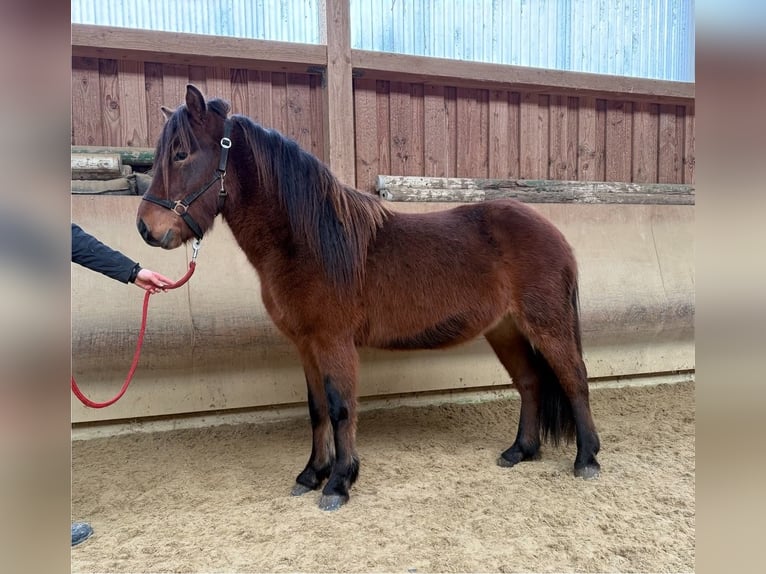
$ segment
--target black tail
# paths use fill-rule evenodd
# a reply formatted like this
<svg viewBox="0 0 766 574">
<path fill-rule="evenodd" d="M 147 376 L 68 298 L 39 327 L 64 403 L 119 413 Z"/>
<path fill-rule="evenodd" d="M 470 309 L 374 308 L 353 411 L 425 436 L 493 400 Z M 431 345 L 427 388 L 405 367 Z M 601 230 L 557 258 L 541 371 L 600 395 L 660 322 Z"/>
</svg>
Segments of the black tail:
<svg viewBox="0 0 766 574">
<path fill-rule="evenodd" d="M 575 436 L 576 430 L 572 406 L 557 377 L 543 355 L 539 351 L 536 355 L 540 384 L 540 427 L 542 439 L 557 445 L 563 440 L 569 443 Z M 576 281 L 572 287 L 570 300 L 574 314 L 574 334 L 578 355 L 582 356 L 581 332 L 579 314 L 579 291 Z M 587 378 L 587 373 L 583 371 L 582 376 Z"/>
<path fill-rule="evenodd" d="M 575 436 L 575 422 L 571 404 L 562 387 L 557 377 L 542 354 L 538 352 L 536 356 L 540 386 L 540 394 L 539 417 L 542 440 L 551 442 L 555 445 L 559 445 L 563 440 L 568 444 Z"/>
</svg>

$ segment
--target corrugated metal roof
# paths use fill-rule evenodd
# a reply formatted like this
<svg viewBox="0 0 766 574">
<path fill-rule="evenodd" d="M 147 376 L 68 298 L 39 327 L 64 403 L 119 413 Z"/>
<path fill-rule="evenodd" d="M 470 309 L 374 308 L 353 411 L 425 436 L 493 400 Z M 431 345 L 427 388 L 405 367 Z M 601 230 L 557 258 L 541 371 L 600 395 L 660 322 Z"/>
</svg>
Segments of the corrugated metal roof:
<svg viewBox="0 0 766 574">
<path fill-rule="evenodd" d="M 319 44 L 319 0 L 72 0 L 71 18 L 73 23 L 104 25 L 143 29 L 181 32 L 305 43 Z"/>
<path fill-rule="evenodd" d="M 351 0 L 352 44 L 354 48 L 575 71 L 686 81 L 694 81 L 694 0 Z"/>
<path fill-rule="evenodd" d="M 352 48 L 565 70 L 694 82 L 694 0 L 350 0 Z M 320 0 L 72 0 L 72 22 L 319 44 Z"/>
</svg>

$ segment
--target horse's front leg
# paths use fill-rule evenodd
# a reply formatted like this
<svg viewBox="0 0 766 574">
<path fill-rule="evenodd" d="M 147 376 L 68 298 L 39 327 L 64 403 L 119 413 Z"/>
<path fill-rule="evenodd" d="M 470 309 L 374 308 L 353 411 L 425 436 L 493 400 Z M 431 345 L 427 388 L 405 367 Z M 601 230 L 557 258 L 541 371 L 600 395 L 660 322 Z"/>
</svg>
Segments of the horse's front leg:
<svg viewBox="0 0 766 574">
<path fill-rule="evenodd" d="M 322 396 L 332 430 L 335 458 L 326 484 L 323 489 L 319 504 L 322 510 L 335 510 L 348 501 L 350 488 L 357 478 L 359 469 L 359 460 L 356 452 L 355 441 L 357 418 L 357 406 L 356 389 L 359 359 L 351 337 L 347 339 L 335 338 L 324 338 L 320 341 L 313 339 L 309 345 L 313 362 L 317 369 L 319 384 L 312 377 L 312 393 L 315 397 Z"/>
<path fill-rule="evenodd" d="M 327 510 L 336 510 L 348 501 L 350 487 L 358 477 L 359 463 L 355 443 L 357 416 L 356 386 L 358 375 L 358 354 L 351 340 L 347 342 L 322 342 L 312 341 L 308 344 L 300 346 L 306 377 L 309 397 L 308 401 L 313 434 L 312 453 L 306 467 L 297 477 L 293 495 L 299 495 L 317 488 L 327 478 L 319 503 L 320 508 Z"/>
<path fill-rule="evenodd" d="M 303 471 L 298 475 L 291 494 L 297 496 L 318 488 L 330 474 L 335 460 L 335 447 L 332 424 L 330 420 L 327 399 L 325 394 L 321 376 L 312 355 L 307 352 L 302 352 L 304 369 L 306 378 L 308 398 L 308 406 L 312 431 L 312 448 L 310 457 Z"/>
</svg>

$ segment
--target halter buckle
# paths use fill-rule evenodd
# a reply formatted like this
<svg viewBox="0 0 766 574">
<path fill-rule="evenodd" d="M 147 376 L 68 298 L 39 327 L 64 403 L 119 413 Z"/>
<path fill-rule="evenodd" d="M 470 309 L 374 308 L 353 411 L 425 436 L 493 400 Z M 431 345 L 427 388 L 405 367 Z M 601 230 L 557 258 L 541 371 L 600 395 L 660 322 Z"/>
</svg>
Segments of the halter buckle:
<svg viewBox="0 0 766 574">
<path fill-rule="evenodd" d="M 188 205 L 187 205 L 181 201 L 183 200 L 177 200 L 173 206 L 171 210 L 177 214 L 177 215 L 182 216 L 188 211 Z"/>
<path fill-rule="evenodd" d="M 220 144 L 222 148 L 227 149 L 231 148 L 232 144 L 230 138 L 226 137 L 222 137 L 221 141 L 220 139 Z"/>
</svg>

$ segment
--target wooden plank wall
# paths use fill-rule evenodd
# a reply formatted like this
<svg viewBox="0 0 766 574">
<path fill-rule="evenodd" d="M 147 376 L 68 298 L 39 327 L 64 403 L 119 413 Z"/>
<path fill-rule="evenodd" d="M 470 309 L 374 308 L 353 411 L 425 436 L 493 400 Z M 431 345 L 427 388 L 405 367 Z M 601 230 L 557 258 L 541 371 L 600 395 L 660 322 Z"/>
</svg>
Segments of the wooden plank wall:
<svg viewBox="0 0 766 574">
<path fill-rule="evenodd" d="M 373 191 L 377 174 L 449 177 L 549 179 L 661 183 L 694 183 L 694 104 L 683 105 L 522 91 L 467 88 L 360 78 L 354 84 L 357 187 Z"/>
<path fill-rule="evenodd" d="M 363 77 L 354 79 L 354 144 L 357 187 L 372 192 L 378 174 L 432 176 L 587 180 L 654 183 L 694 183 L 694 103 L 653 102 L 645 97 L 636 100 L 503 89 L 442 85 Z M 231 102 L 234 113 L 241 113 L 294 139 L 318 157 L 326 161 L 322 80 L 318 74 L 266 71 L 241 68 L 84 57 L 72 57 L 72 145 L 88 145 L 154 147 L 162 125 L 159 105 L 173 107 L 181 102 L 186 82 L 195 83 L 208 97 L 219 96 Z"/>
<path fill-rule="evenodd" d="M 247 115 L 267 127 L 274 128 L 295 139 L 303 148 L 324 159 L 323 97 L 320 75 L 310 74 L 260 71 L 249 69 L 81 57 L 72 57 L 72 145 L 155 147 L 163 123 L 160 104 L 172 108 L 182 103 L 187 82 L 195 83 L 208 97 L 220 97 L 230 102 L 234 113 Z"/>
</svg>

